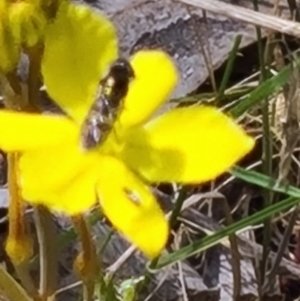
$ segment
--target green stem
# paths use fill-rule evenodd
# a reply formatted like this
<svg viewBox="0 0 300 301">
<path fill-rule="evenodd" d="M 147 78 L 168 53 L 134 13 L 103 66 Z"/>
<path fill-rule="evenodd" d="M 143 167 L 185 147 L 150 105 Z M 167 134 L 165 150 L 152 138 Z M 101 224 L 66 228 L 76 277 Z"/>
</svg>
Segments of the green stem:
<svg viewBox="0 0 300 301">
<path fill-rule="evenodd" d="M 263 145 L 262 166 L 264 174 L 271 176 L 272 174 L 272 154 L 273 154 L 270 128 L 269 119 L 269 102 L 267 98 L 263 102 L 262 110 L 263 130 Z M 272 216 L 264 221 L 263 246 L 263 250 L 262 261 L 260 267 L 260 288 L 262 288 L 264 284 L 265 280 L 266 270 L 268 263 L 268 256 L 270 251 L 271 235 L 271 224 Z M 261 74 L 261 81 L 265 81 L 268 77 L 264 58 L 264 51 L 262 41 L 262 36 L 261 32 L 260 27 L 256 26 L 256 30 L 258 43 L 258 49 L 260 66 Z M 263 191 L 264 201 L 263 206 L 265 208 L 273 204 L 273 192 L 267 189 Z M 253 0 L 254 8 L 255 11 L 258 11 L 258 0 Z M 260 297 L 264 293 L 260 291 Z"/>
</svg>

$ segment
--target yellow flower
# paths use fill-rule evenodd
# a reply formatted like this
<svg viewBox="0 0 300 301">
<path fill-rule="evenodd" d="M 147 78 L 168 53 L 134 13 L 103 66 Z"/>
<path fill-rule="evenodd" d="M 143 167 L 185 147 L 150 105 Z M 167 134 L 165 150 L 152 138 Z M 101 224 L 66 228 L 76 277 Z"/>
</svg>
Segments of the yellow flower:
<svg viewBox="0 0 300 301">
<path fill-rule="evenodd" d="M 46 6 L 39 0 L 23 0 L 19 1 L 14 1 L 9 4 L 8 14 L 10 26 L 12 33 L 14 38 L 17 43 L 23 43 L 27 46 L 31 47 L 38 43 L 41 39 L 44 33 L 45 28 L 47 23 L 46 13 L 45 12 Z"/>
<path fill-rule="evenodd" d="M 40 0 L 21 0 L 17 1 L 1 0 L 0 3 L 0 70 L 5 73 L 13 70 L 17 65 L 22 46 L 31 47 L 40 42 L 44 33 L 47 23 L 46 11 L 46 7 Z M 48 7 L 47 10 L 51 10 Z"/>
<path fill-rule="evenodd" d="M 85 150 L 81 144 L 81 126 L 93 102 L 98 83 L 108 65 L 117 57 L 117 47 L 114 29 L 110 22 L 103 17 L 91 12 L 84 6 L 66 5 L 58 15 L 56 20 L 46 33 L 45 50 L 42 66 L 44 81 L 49 93 L 67 114 L 67 116 L 45 115 L 0 111 L 0 147 L 7 152 L 20 152 L 19 169 L 20 190 L 24 199 L 32 204 L 42 204 L 54 210 L 58 210 L 70 215 L 75 215 L 88 209 L 99 201 L 103 211 L 116 228 L 147 255 L 151 257 L 158 255 L 165 245 L 168 234 L 168 224 L 147 183 L 164 182 L 199 183 L 212 179 L 225 171 L 252 149 L 254 141 L 238 126 L 232 120 L 215 108 L 207 107 L 192 107 L 175 109 L 153 119 L 151 117 L 157 108 L 169 97 L 177 82 L 178 76 L 176 68 L 170 58 L 162 51 L 142 51 L 133 56 L 130 61 L 135 74 L 122 108 L 114 127 L 105 142 L 95 149 Z"/>
</svg>

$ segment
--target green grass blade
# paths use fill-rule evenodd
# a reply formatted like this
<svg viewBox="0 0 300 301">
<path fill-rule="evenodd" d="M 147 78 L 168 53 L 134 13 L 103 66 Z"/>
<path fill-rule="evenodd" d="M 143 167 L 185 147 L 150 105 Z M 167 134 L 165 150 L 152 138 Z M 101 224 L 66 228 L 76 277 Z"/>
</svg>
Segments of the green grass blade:
<svg viewBox="0 0 300 301">
<path fill-rule="evenodd" d="M 284 68 L 276 75 L 268 79 L 262 83 L 244 99 L 238 104 L 229 111 L 234 118 L 238 117 L 255 105 L 259 103 L 264 99 L 275 93 L 283 86 L 288 82 L 293 69 L 293 68 L 290 64 Z M 299 58 L 296 62 L 296 66 L 300 64 Z"/>
<path fill-rule="evenodd" d="M 234 176 L 247 182 L 253 184 L 260 186 L 260 187 L 265 188 L 271 190 L 275 192 L 284 193 L 288 195 L 293 197 L 300 198 L 300 189 L 290 185 L 282 185 L 278 184 L 276 179 L 254 171 L 247 170 L 243 168 L 239 167 L 235 167 L 231 172 Z"/>
<path fill-rule="evenodd" d="M 221 99 L 223 96 L 225 91 L 228 84 L 229 79 L 233 69 L 234 64 L 238 51 L 242 39 L 242 35 L 237 35 L 235 39 L 233 47 L 229 55 L 228 59 L 224 73 L 220 86 L 218 93 L 217 99 Z"/>
<path fill-rule="evenodd" d="M 263 221 L 267 218 L 275 214 L 283 211 L 299 203 L 299 198 L 290 197 L 280 202 L 272 205 L 250 216 L 246 217 L 239 221 L 234 223 L 212 235 L 207 236 L 202 239 L 196 241 L 188 246 L 184 247 L 179 250 L 167 255 L 162 256 L 159 260 L 156 268 L 159 269 L 179 261 L 184 260 L 189 257 L 219 243 L 223 239 L 228 236 L 246 227 L 254 225 Z"/>
</svg>

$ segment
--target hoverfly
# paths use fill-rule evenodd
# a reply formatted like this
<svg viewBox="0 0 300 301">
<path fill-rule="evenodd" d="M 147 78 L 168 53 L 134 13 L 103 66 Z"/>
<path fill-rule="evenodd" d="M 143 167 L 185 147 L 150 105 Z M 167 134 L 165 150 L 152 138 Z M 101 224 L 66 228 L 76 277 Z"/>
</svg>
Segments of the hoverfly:
<svg viewBox="0 0 300 301">
<path fill-rule="evenodd" d="M 100 82 L 100 86 L 95 101 L 83 123 L 82 130 L 82 143 L 85 149 L 90 149 L 96 147 L 105 140 L 112 129 L 117 116 L 122 107 L 122 102 L 128 91 L 129 83 L 134 77 L 134 72 L 129 62 L 125 59 L 119 58 L 111 65 L 108 74 Z"/>
</svg>

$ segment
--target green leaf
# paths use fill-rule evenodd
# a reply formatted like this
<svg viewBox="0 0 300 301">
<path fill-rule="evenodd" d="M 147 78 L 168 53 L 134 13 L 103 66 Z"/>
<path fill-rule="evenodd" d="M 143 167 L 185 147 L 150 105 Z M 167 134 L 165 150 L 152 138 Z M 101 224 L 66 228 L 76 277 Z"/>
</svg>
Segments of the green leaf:
<svg viewBox="0 0 300 301">
<path fill-rule="evenodd" d="M 58 105 L 76 121 L 81 123 L 85 117 L 94 100 L 99 83 L 109 65 L 117 56 L 117 39 L 115 30 L 112 23 L 102 15 L 93 11 L 87 6 L 63 2 L 55 20 L 46 30 L 44 55 L 42 61 L 42 72 L 47 90 L 49 94 Z"/>
</svg>

